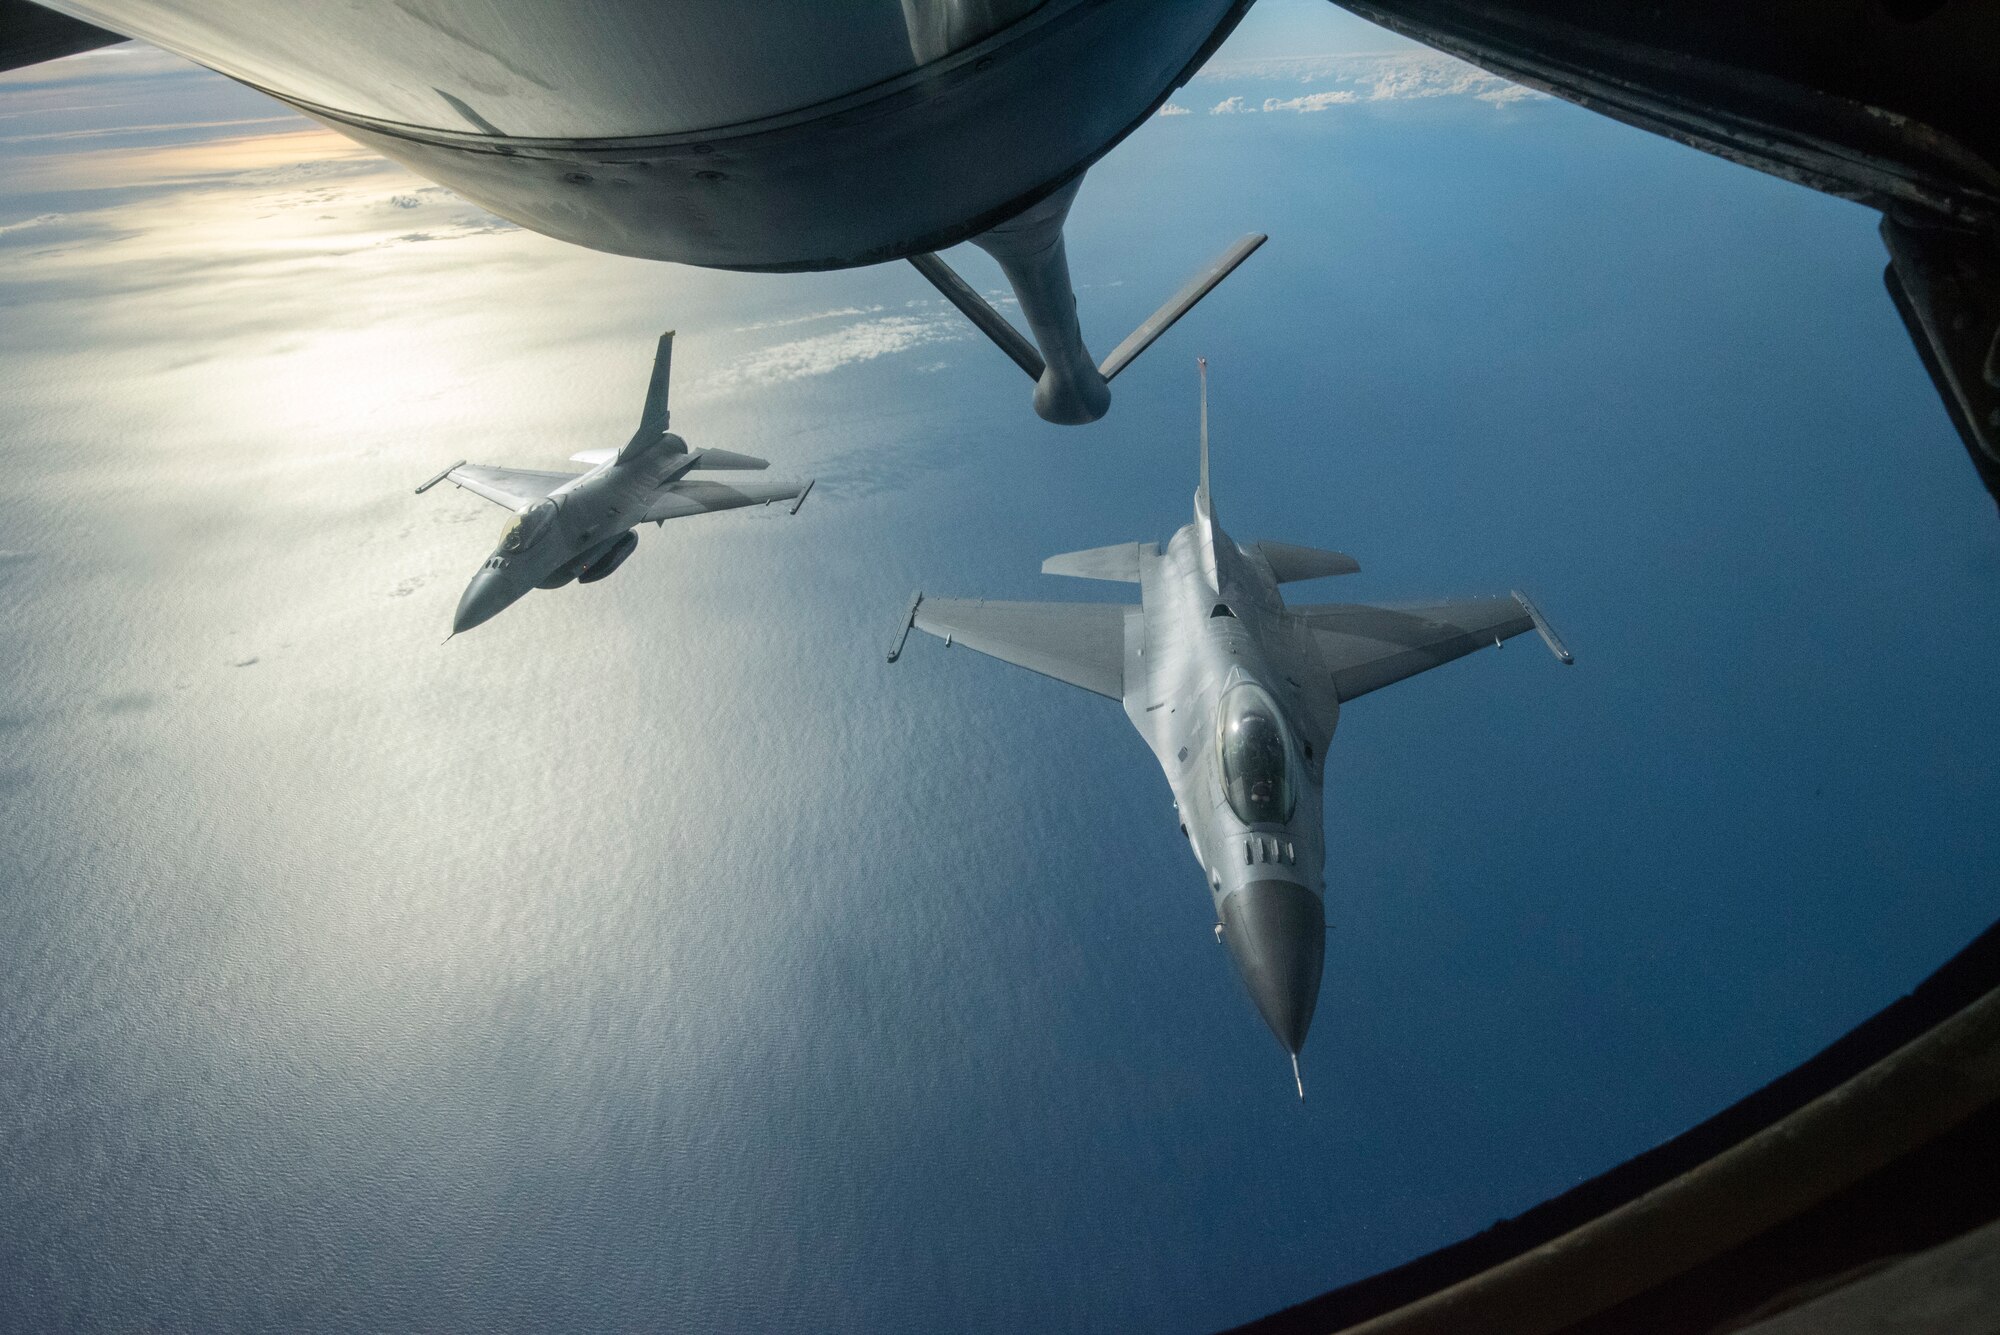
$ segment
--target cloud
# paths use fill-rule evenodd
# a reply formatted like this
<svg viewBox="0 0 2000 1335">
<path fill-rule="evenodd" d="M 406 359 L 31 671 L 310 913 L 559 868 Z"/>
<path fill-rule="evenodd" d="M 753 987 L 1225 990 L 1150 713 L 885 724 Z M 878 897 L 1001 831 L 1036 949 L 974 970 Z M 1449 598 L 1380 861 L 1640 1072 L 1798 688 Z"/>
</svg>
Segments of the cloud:
<svg viewBox="0 0 2000 1335">
<path fill-rule="evenodd" d="M 253 169 L 237 169 L 227 173 L 231 182 L 239 186 L 266 186 L 304 184 L 366 175 L 382 169 L 383 161 L 339 136 L 326 131 L 322 142 L 309 144 L 301 142 L 298 159 Z"/>
<path fill-rule="evenodd" d="M 50 224 L 62 221 L 65 215 L 51 212 L 42 214 L 20 221 L 0 226 L 0 236 L 46 226 Z"/>
<path fill-rule="evenodd" d="M 1277 83 L 1308 86 L 1333 85 L 1315 92 L 1292 96 L 1265 96 L 1260 103 L 1263 111 L 1317 112 L 1350 104 L 1468 96 L 1499 106 L 1546 96 L 1450 56 L 1432 50 L 1354 55 L 1281 57 L 1213 61 L 1196 76 L 1197 81 L 1246 85 Z M 1245 94 L 1235 93 L 1213 106 L 1212 114 L 1241 113 L 1260 109 Z"/>
<path fill-rule="evenodd" d="M 246 117 L 174 115 L 171 134 L 125 136 L 116 128 L 152 109 L 132 96 L 133 77 L 98 73 L 98 84 L 74 83 L 14 124 L 27 138 L 82 118 L 107 130 L 50 153 L 0 141 L 0 232 L 0 305 L 18 313 L 63 311 L 63 318 L 21 319 L 0 330 L 0 353 L 22 367 L 88 355 L 108 380 L 148 384 L 148 413 L 185 412 L 222 392 L 243 405 L 232 415 L 298 441 L 370 436 L 369 404 L 459 427 L 463 384 L 483 368 L 480 339 L 575 361 L 583 341 L 570 327 L 582 319 L 593 334 L 625 324 L 631 306 L 656 303 L 660 289 L 684 294 L 670 320 L 710 330 L 675 390 L 682 403 L 723 400 L 909 352 L 909 365 L 936 366 L 947 347 L 973 337 L 964 321 L 944 301 L 831 301 L 823 309 L 763 308 L 750 320 L 718 303 L 740 296 L 742 285 L 551 244 L 331 132 L 285 115 L 267 127 Z M 376 343 L 410 308 L 426 309 L 435 335 L 385 358 Z M 56 396 L 50 378 L 28 375 L 0 397 L 0 408 L 29 414 Z M 621 274 L 629 297 L 576 275 Z M 580 315 L 575 291 L 602 293 L 596 315 Z M 717 307 L 714 318 L 688 319 L 701 306 Z M 656 329 L 655 308 L 639 317 Z"/>
<path fill-rule="evenodd" d="M 383 161 L 346 138 L 316 127 L 255 135 L 222 136 L 166 145 L 129 144 L 57 154 L 9 157 L 0 166 L 0 182 L 11 196 L 47 191 L 156 190 L 219 184 L 227 180 L 242 185 L 284 184 L 294 180 L 366 172 Z"/>
<path fill-rule="evenodd" d="M 726 369 L 698 382 L 703 391 L 713 391 L 772 385 L 831 373 L 841 368 L 917 348 L 961 341 L 969 336 L 966 325 L 953 314 L 936 313 L 921 315 L 896 315 L 867 319 L 824 333 L 760 349 L 738 359 Z"/>
<path fill-rule="evenodd" d="M 63 205 L 0 227 L 0 245 L 26 263 L 0 273 L 0 294 L 13 300 L 91 291 L 101 295 L 135 295 L 202 282 L 226 293 L 230 281 L 293 275 L 358 252 L 515 232 L 518 227 L 329 132 L 290 121 L 278 133 L 202 135 L 181 143 L 119 144 L 52 155 L 0 154 L 0 195 L 18 206 Z"/>
<path fill-rule="evenodd" d="M 835 319 L 871 316 L 880 313 L 886 308 L 878 304 L 865 307 L 848 306 L 801 315 L 738 325 L 730 333 L 748 333 L 795 326 Z"/>
<path fill-rule="evenodd" d="M 241 130 L 255 126 L 298 126 L 299 118 L 293 115 L 183 122 L 165 122 L 53 130 L 19 135 L 0 135 L 0 146 L 39 143 L 66 145 L 93 139 L 150 135 L 183 136 L 190 131 L 217 129 Z"/>
<path fill-rule="evenodd" d="M 1286 111 L 1304 113 L 1323 111 L 1333 106 L 1353 104 L 1359 100 L 1359 95 L 1351 90 L 1334 90 L 1286 99 L 1266 98 L 1261 106 L 1264 112 Z"/>
<path fill-rule="evenodd" d="M 1161 106 L 1156 115 L 1164 117 L 1191 115 L 1189 108 L 1170 101 Z"/>
</svg>

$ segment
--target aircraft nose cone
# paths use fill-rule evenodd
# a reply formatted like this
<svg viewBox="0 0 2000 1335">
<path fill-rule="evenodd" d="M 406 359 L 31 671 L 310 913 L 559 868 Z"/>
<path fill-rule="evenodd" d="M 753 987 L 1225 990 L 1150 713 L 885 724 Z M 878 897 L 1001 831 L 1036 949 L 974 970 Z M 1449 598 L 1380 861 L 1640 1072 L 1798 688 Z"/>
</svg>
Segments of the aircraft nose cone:
<svg viewBox="0 0 2000 1335">
<path fill-rule="evenodd" d="M 518 592 L 492 570 L 481 570 L 473 578 L 465 589 L 457 608 L 453 624 L 453 634 L 461 633 L 485 622 L 509 605 L 518 597 Z"/>
<path fill-rule="evenodd" d="M 1290 1053 L 1296 1056 L 1303 1046 L 1314 1012 L 1321 981 L 1325 942 L 1325 916 L 1321 899 L 1303 886 L 1287 881 L 1265 880 L 1253 882 L 1231 895 L 1222 906 L 1224 939 L 1262 1017 Z"/>
</svg>

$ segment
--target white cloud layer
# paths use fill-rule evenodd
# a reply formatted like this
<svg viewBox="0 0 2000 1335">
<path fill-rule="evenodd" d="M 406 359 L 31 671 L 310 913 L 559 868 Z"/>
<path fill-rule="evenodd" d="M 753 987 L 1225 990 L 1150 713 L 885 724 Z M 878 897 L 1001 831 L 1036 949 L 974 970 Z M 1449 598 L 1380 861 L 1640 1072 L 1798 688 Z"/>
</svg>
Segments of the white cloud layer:
<svg viewBox="0 0 2000 1335">
<path fill-rule="evenodd" d="M 44 226 L 61 221 L 65 215 L 51 212 L 37 215 L 17 222 L 0 225 L 0 235 L 20 232 Z"/>
<path fill-rule="evenodd" d="M 1291 96 L 1234 92 L 1210 106 L 1209 114 L 1264 112 L 1313 113 L 1348 105 L 1446 97 L 1472 97 L 1498 106 L 1546 96 L 1441 53 L 1428 50 L 1355 55 L 1284 57 L 1213 61 L 1197 75 L 1197 81 L 1240 86 L 1279 83 L 1316 89 Z"/>
<path fill-rule="evenodd" d="M 1318 112 L 1337 105 L 1351 104 L 1360 100 L 1358 94 L 1352 90 L 1343 89 L 1305 95 L 1288 99 L 1266 98 L 1261 106 L 1264 112 L 1288 111 L 1295 112 Z"/>
<path fill-rule="evenodd" d="M 766 347 L 740 358 L 700 381 L 700 388 L 710 392 L 770 385 L 827 374 L 844 367 L 917 348 L 961 341 L 968 336 L 968 326 L 954 313 L 935 311 L 921 314 L 890 315 L 862 320 L 827 332 Z M 788 324 L 796 321 L 775 321 L 771 324 Z"/>
</svg>

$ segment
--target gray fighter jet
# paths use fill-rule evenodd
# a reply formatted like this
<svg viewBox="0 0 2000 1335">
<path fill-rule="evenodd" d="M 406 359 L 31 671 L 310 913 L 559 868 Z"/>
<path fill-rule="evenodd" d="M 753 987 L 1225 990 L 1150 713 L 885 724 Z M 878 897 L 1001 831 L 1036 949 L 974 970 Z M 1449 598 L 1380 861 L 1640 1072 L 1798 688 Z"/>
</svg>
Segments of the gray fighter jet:
<svg viewBox="0 0 2000 1335">
<path fill-rule="evenodd" d="M 454 616 L 453 635 L 487 621 L 533 589 L 557 589 L 571 582 L 592 583 L 610 576 L 637 547 L 636 525 L 781 500 L 793 500 L 790 513 L 796 514 L 814 482 L 769 481 L 732 484 L 686 477 L 696 470 L 762 470 L 768 461 L 719 449 L 690 450 L 684 439 L 668 430 L 668 394 L 673 332 L 660 337 L 648 395 L 637 431 L 622 447 L 587 450 L 570 457 L 591 467 L 585 471 L 544 471 L 455 463 L 415 489 L 418 495 L 445 480 L 516 512 L 499 543 L 466 588 Z"/>
<path fill-rule="evenodd" d="M 1379 606 L 1336 604 L 1286 606 L 1277 589 L 1281 584 L 1356 572 L 1357 562 L 1343 554 L 1272 542 L 1237 545 L 1217 523 L 1209 489 L 1206 366 L 1202 363 L 1200 474 L 1192 523 L 1174 534 L 1163 555 L 1153 543 L 1132 542 L 1050 557 L 1043 573 L 1137 583 L 1140 604 L 1003 602 L 914 598 L 888 657 L 897 662 L 911 627 L 1120 701 L 1166 773 L 1184 834 L 1208 879 L 1217 926 L 1258 1010 L 1290 1055 L 1301 1098 L 1297 1058 L 1307 1036 L 1320 985 L 1326 932 L 1322 790 L 1326 753 L 1343 703 L 1527 630 L 1535 629 L 1562 663 L 1574 661 L 1536 608 L 1523 595 Z"/>
</svg>

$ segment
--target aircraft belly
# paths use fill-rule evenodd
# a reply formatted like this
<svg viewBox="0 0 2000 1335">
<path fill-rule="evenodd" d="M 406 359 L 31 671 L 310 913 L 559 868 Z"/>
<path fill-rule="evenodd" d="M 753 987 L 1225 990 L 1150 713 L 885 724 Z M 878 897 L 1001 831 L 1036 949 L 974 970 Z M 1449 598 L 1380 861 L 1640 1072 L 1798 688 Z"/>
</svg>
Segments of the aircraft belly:
<svg viewBox="0 0 2000 1335">
<path fill-rule="evenodd" d="M 588 16 L 537 0 L 421 0 L 288 7 L 283 22 L 272 22 L 267 0 L 56 0 L 57 7 L 188 56 L 245 82 L 323 107 L 391 123 L 525 137 L 613 137 L 668 133 L 754 120 L 821 102 L 904 75 L 916 67 L 902 0 L 762 0 L 749 6 L 729 0 L 594 0 Z"/>
<path fill-rule="evenodd" d="M 255 0 L 64 0 L 77 16 L 146 38 L 284 99 L 316 119 L 523 226 L 594 250 L 720 268 L 771 270 L 844 268 L 943 248 L 1001 222 L 1076 174 L 1136 126 L 1242 12 L 1244 1 L 1048 0 L 991 37 L 919 66 L 914 55 L 931 9 L 954 9 L 948 0 L 857 0 L 853 3 L 610 0 L 611 18 L 513 0 L 487 0 L 477 33 L 461 32 L 444 0 L 296 7 L 274 24 Z"/>
</svg>

